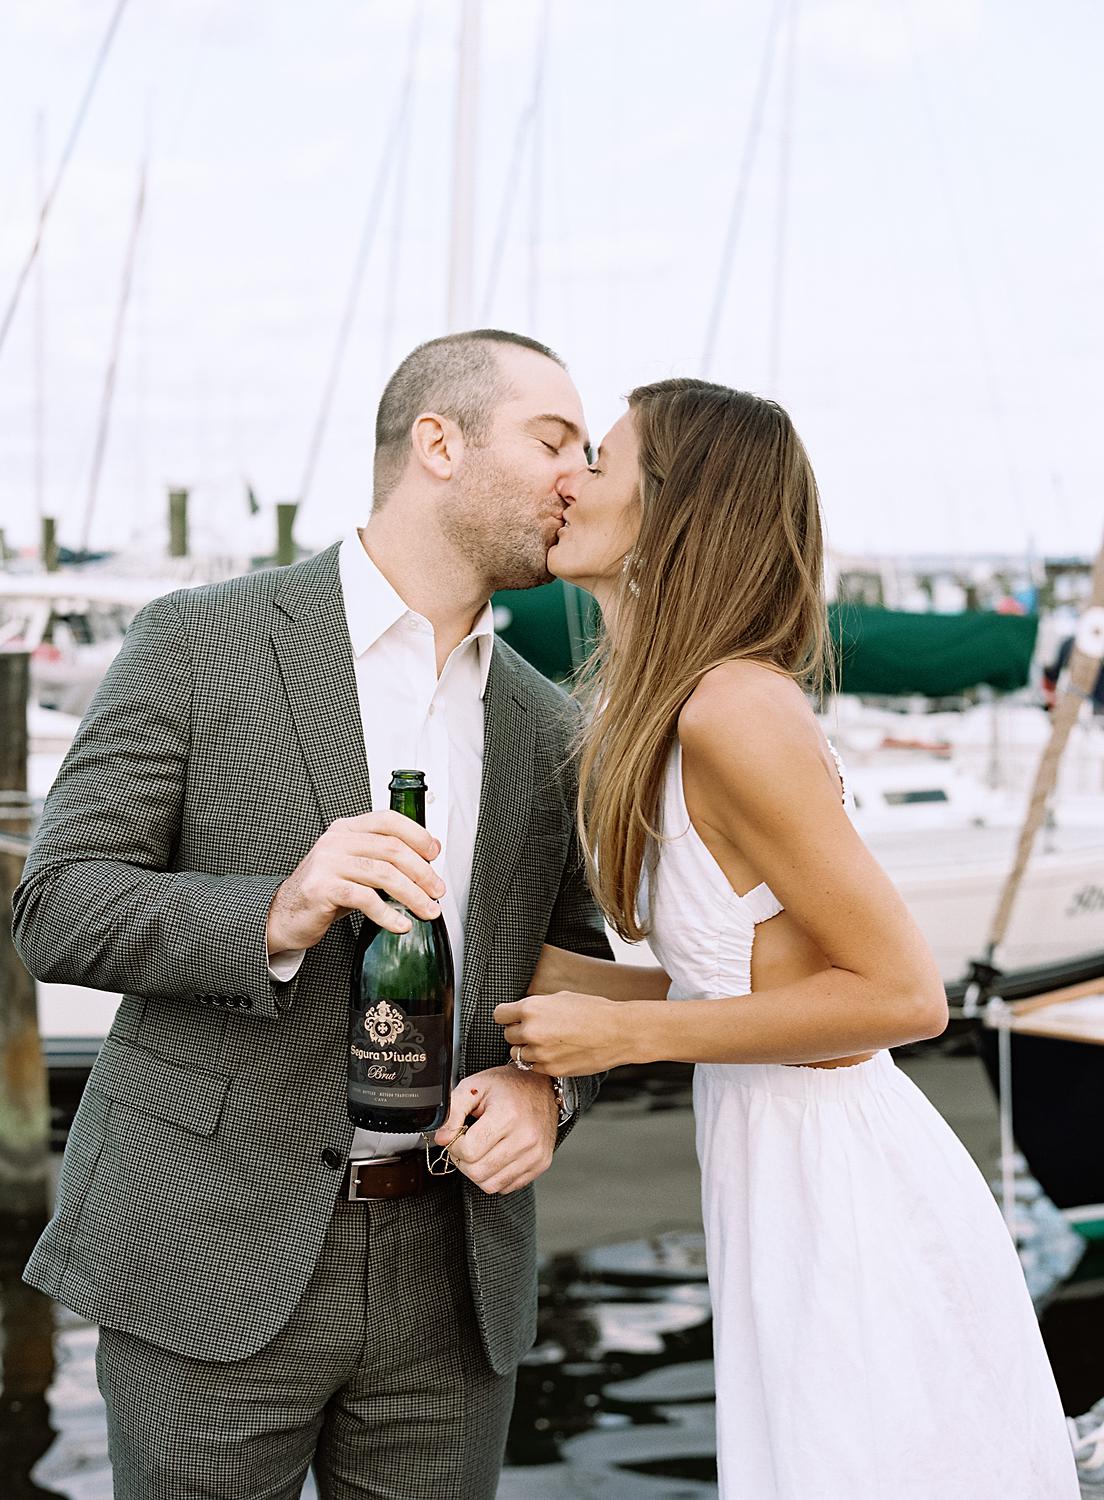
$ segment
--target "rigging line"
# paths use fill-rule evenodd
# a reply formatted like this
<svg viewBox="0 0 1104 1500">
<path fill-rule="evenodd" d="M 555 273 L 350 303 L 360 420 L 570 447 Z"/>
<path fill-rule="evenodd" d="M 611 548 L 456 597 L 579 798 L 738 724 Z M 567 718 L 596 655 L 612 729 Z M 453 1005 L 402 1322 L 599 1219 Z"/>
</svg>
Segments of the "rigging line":
<svg viewBox="0 0 1104 1500">
<path fill-rule="evenodd" d="M 456 34 L 456 78 L 453 104 L 454 110 L 450 227 L 447 262 L 446 331 L 455 332 L 470 327 L 474 302 L 476 240 L 476 203 L 479 169 L 478 157 L 482 15 L 482 0 L 459 0 L 459 23 Z"/>
<path fill-rule="evenodd" d="M 132 283 L 137 246 L 144 212 L 146 192 L 146 163 L 143 162 L 140 172 L 138 193 L 123 275 L 122 285 L 116 314 L 111 351 L 102 397 L 99 420 L 80 539 L 80 552 L 87 552 L 109 431 L 117 371 Z"/>
<path fill-rule="evenodd" d="M 163 133 L 164 144 L 161 153 L 162 159 L 171 161 L 179 146 L 195 99 L 198 93 L 197 84 L 201 77 L 203 68 L 210 53 L 216 16 L 222 8 L 219 0 L 209 0 L 208 8 L 201 23 L 186 72 L 180 66 L 182 59 L 178 56 L 168 62 L 165 72 L 185 79 L 183 87 L 177 95 L 177 109 L 170 125 Z"/>
<path fill-rule="evenodd" d="M 938 182 L 942 192 L 966 302 L 971 318 L 983 375 L 1002 452 L 1010 493 L 1022 524 L 1026 527 L 1028 523 L 1018 478 L 1012 459 L 1012 449 L 1004 405 L 998 389 L 987 326 L 951 179 L 949 164 L 916 42 L 908 0 L 897 0 L 926 124 L 930 135 Z"/>
<path fill-rule="evenodd" d="M 574 345 L 574 331 L 576 326 L 574 284 L 576 261 L 574 234 L 569 234 L 558 239 L 557 248 L 561 257 L 559 276 L 562 292 L 562 325 L 565 331 L 565 342 Z M 554 201 L 553 223 L 558 228 L 572 223 L 566 179 L 568 168 L 566 148 L 553 152 L 551 172 Z M 561 136 L 561 146 L 567 147 Z"/>
<path fill-rule="evenodd" d="M 1015 256 L 1023 247 L 1021 237 L 998 232 L 986 249 L 983 283 L 991 303 L 1001 307 L 1004 314 L 1004 333 L 1015 351 L 1010 358 L 1001 358 L 998 367 L 1006 388 L 1013 360 L 1015 364 L 1015 382 L 1017 390 L 1033 392 L 1035 408 L 1040 411 L 1054 439 L 1054 449 L 1060 448 L 1060 420 L 1053 404 L 1054 390 L 1041 374 L 1046 363 L 1039 350 L 1037 336 L 1029 327 L 1024 311 L 1024 266 Z M 1000 193 L 999 176 L 993 165 L 993 150 L 987 136 L 978 136 L 971 145 L 974 170 L 970 184 L 969 201 L 972 211 L 985 213 L 994 223 L 997 219 L 994 191 Z M 1034 484 L 1037 489 L 1045 487 L 1046 465 L 1040 462 Z M 1062 496 L 1062 519 L 1073 525 L 1067 503 Z M 1024 475 L 1017 473 L 1017 479 L 1022 488 Z M 1003 142 L 995 148 L 1002 151 Z"/>
<path fill-rule="evenodd" d="M 779 26 L 786 0 L 776 0 L 771 15 L 741 162 L 707 328 L 701 364 L 703 376 L 708 376 L 712 362 L 729 280 L 729 274 L 743 217 L 748 185 L 761 133 Z"/>
<path fill-rule="evenodd" d="M 544 110 L 543 106 L 551 6 L 551 0 L 544 0 L 538 24 L 532 100 L 532 112 L 530 179 L 530 214 L 528 255 L 528 313 L 530 330 L 536 330 L 539 292 L 538 263 L 541 228 L 542 163 L 544 139 Z"/>
<path fill-rule="evenodd" d="M 780 364 L 791 173 L 792 139 L 794 111 L 797 40 L 800 0 L 790 0 L 788 32 L 784 65 L 782 110 L 780 138 L 779 173 L 773 294 L 772 298 L 768 369 L 768 390 L 777 395 L 779 388 Z"/>
<path fill-rule="evenodd" d="M 408 112 L 404 117 L 396 152 L 392 229 L 384 306 L 384 324 L 381 337 L 381 382 L 386 380 L 391 372 L 400 274 L 400 256 L 409 174 L 408 167 L 412 130 L 410 116 Z M 410 52 L 410 65 L 413 70 L 418 51 L 425 6 L 424 0 L 419 0 L 411 25 Z"/>
<path fill-rule="evenodd" d="M 412 93 L 418 35 L 412 24 L 407 66 L 393 118 L 383 145 L 337 337 L 310 443 L 298 494 L 298 502 L 301 508 L 309 495 L 326 430 L 361 292 L 364 274 L 382 215 L 382 205 L 395 163 L 396 151 L 406 120 Z"/>
<path fill-rule="evenodd" d="M 520 118 L 507 171 L 487 280 L 482 303 L 481 321 L 485 323 L 490 319 L 491 309 L 497 286 L 500 269 L 514 203 L 517 195 L 511 189 L 518 175 L 526 142 L 532 123 L 531 105 L 527 105 Z"/>
<path fill-rule="evenodd" d="M 34 238 L 29 252 L 19 273 L 0 327 L 0 351 L 2 351 L 28 277 L 40 250 L 46 222 L 78 138 L 102 71 L 128 0 L 119 0 L 97 54 L 89 80 L 65 145 L 51 185 L 40 207 Z"/>
<path fill-rule="evenodd" d="M 546 0 L 538 26 L 532 88 L 519 118 L 505 180 L 482 305 L 481 320 L 485 322 L 489 321 L 514 207 L 518 195 L 513 189 L 520 175 L 522 158 L 531 133 L 536 136 L 536 124 L 543 83 L 543 43 L 547 33 L 549 8 Z M 536 148 L 533 144 L 534 174 Z"/>
</svg>

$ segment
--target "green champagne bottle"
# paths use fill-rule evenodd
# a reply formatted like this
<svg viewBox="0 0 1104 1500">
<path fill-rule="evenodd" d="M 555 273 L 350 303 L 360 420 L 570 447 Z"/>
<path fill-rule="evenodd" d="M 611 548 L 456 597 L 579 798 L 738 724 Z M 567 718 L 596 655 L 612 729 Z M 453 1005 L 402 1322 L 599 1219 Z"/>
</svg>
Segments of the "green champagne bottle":
<svg viewBox="0 0 1104 1500">
<path fill-rule="evenodd" d="M 430 921 L 420 918 L 382 891 L 383 899 L 403 910 L 413 924 L 408 932 L 396 933 L 365 919 L 357 942 L 351 976 L 348 1072 L 348 1114 L 355 1124 L 373 1131 L 393 1133 L 429 1132 L 438 1128 L 448 1114 L 456 1043 L 453 957 L 443 915 Z M 395 770 L 390 781 L 391 809 L 425 826 L 426 776 L 418 770 Z"/>
</svg>

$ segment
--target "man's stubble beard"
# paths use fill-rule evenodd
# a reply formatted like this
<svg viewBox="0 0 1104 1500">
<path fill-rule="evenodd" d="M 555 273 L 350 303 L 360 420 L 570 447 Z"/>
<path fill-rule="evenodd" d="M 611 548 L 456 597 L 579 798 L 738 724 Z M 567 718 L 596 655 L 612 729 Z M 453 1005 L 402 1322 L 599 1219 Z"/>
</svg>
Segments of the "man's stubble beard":
<svg viewBox="0 0 1104 1500">
<path fill-rule="evenodd" d="M 453 497 L 441 510 L 441 528 L 450 545 L 485 577 L 489 593 L 504 589 L 527 589 L 553 581 L 547 566 L 548 547 L 537 514 L 539 502 L 535 494 L 529 501 L 530 513 L 528 519 L 523 512 L 524 478 L 496 461 L 486 449 L 468 450 L 462 473 L 454 480 Z"/>
</svg>

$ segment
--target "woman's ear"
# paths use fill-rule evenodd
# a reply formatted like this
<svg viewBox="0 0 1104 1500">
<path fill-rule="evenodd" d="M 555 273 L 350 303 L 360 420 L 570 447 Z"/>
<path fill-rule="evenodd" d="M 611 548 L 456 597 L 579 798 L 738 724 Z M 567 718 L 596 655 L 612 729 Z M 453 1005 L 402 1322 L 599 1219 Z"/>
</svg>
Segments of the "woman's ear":
<svg viewBox="0 0 1104 1500">
<path fill-rule="evenodd" d="M 447 481 L 454 476 L 463 452 L 463 437 L 455 421 L 431 412 L 421 414 L 415 419 L 411 431 L 412 448 L 416 462 L 435 479 Z"/>
</svg>

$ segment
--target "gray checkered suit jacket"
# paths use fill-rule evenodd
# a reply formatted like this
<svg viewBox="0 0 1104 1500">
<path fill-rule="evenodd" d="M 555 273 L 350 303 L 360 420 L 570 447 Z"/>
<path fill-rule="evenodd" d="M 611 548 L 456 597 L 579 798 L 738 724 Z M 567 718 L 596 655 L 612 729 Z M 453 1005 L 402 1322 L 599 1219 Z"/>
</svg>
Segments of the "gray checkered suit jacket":
<svg viewBox="0 0 1104 1500">
<path fill-rule="evenodd" d="M 91 1075 L 70 1135 L 55 1214 L 27 1265 L 26 1279 L 83 1315 L 193 1357 L 230 1361 L 260 1349 L 286 1321 L 314 1267 L 333 1208 L 339 1172 L 353 1136 L 344 1103 L 348 971 L 359 917 L 337 922 L 287 986 L 272 982 L 267 965 L 264 924 L 273 892 L 331 821 L 372 807 L 335 547 L 308 562 L 158 599 L 139 614 L 89 710 L 50 794 L 14 905 L 16 942 L 26 966 L 39 978 L 122 991 L 125 997 Z M 526 992 L 542 942 L 608 957 L 599 915 L 585 886 L 573 830 L 571 773 L 563 769 L 571 712 L 567 697 L 501 642 L 496 642 L 485 697 L 485 757 L 466 934 L 461 1026 L 463 1070 L 469 1073 L 508 1061 L 493 1007 Z M 470 1281 L 488 1357 L 500 1373 L 513 1366 L 534 1337 L 536 1291 L 533 1189 L 493 1198 L 464 1183 Z M 583 1108 L 593 1100 L 596 1081 L 580 1079 Z"/>
</svg>

